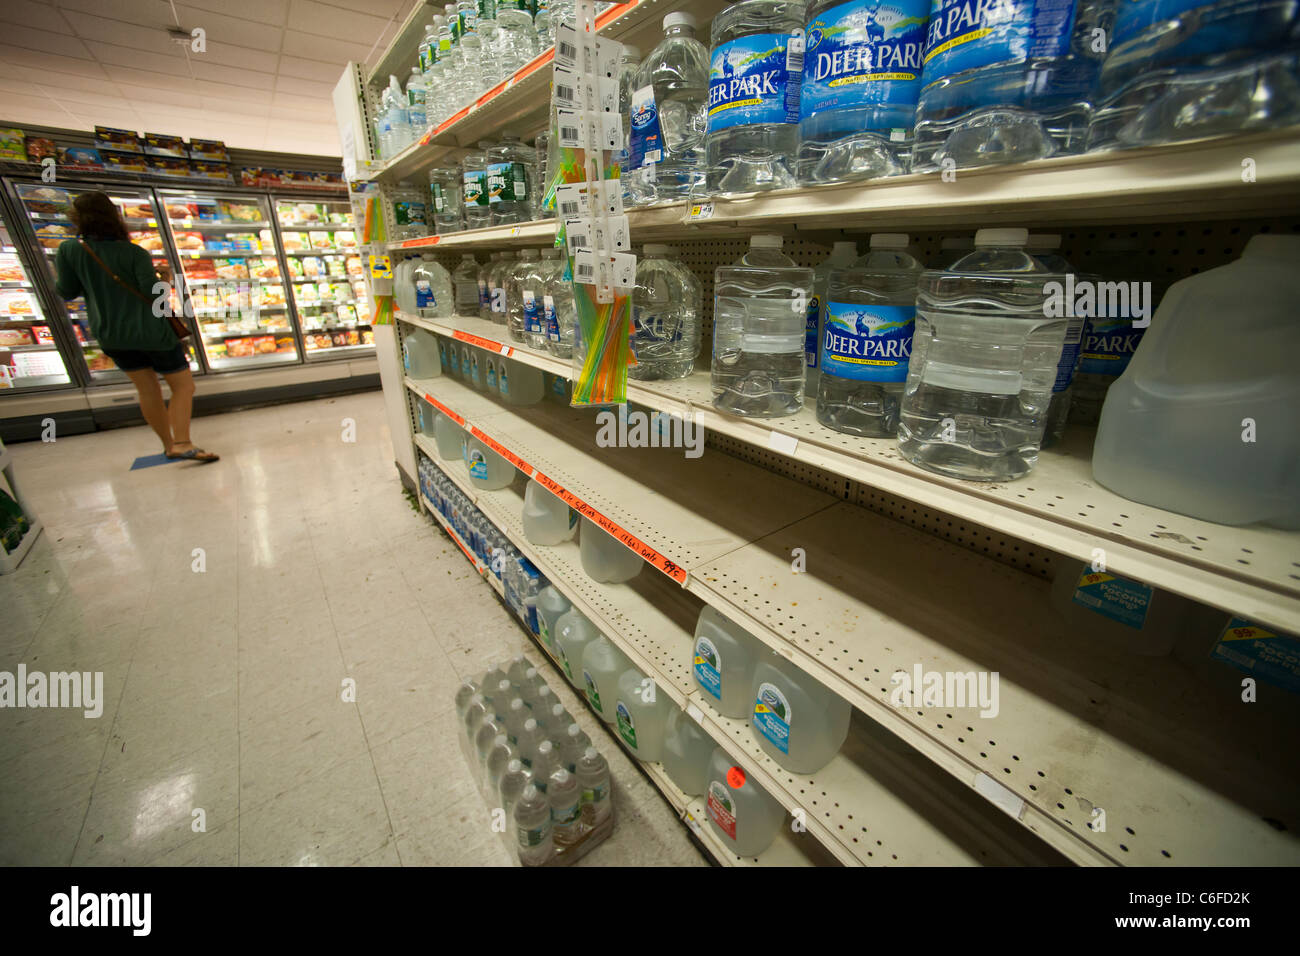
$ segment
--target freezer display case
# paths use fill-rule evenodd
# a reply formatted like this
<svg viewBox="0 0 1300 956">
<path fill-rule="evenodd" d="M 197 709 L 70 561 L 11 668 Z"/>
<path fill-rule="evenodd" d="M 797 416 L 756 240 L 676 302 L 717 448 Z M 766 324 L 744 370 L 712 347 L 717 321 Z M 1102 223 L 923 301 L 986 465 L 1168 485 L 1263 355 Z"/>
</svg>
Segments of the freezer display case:
<svg viewBox="0 0 1300 956">
<path fill-rule="evenodd" d="M 0 390 L 21 389 L 72 385 L 73 381 L 57 343 L 50 319 L 45 316 L 29 265 L 25 261 L 1 209 L 0 212 Z"/>
<path fill-rule="evenodd" d="M 54 260 L 59 244 L 77 234 L 69 214 L 76 196 L 89 191 L 105 191 L 123 217 L 131 241 L 147 250 L 160 267 L 175 268 L 160 230 L 158 212 L 152 189 L 120 186 L 101 186 L 49 185 L 33 182 L 16 182 L 13 189 L 25 215 L 29 218 L 35 242 L 45 257 L 52 281 L 54 277 Z M 93 382 L 127 381 L 126 377 L 103 352 L 92 336 L 84 299 L 78 298 L 65 303 L 66 320 L 69 324 L 69 339 L 80 351 Z M 195 372 L 202 371 L 192 348 L 187 341 L 186 346 L 191 368 Z M 179 310 L 180 302 L 177 292 L 172 292 L 172 307 Z"/>
<path fill-rule="evenodd" d="M 345 357 L 374 350 L 362 260 L 349 202 L 280 197 L 274 198 L 279 231 L 283 241 L 288 276 L 286 284 L 291 291 L 302 334 L 306 357 L 310 361 Z"/>
<path fill-rule="evenodd" d="M 191 189 L 157 189 L 179 261 L 184 287 L 210 370 L 222 371 L 299 362 L 300 349 L 290 310 L 267 197 Z"/>
</svg>

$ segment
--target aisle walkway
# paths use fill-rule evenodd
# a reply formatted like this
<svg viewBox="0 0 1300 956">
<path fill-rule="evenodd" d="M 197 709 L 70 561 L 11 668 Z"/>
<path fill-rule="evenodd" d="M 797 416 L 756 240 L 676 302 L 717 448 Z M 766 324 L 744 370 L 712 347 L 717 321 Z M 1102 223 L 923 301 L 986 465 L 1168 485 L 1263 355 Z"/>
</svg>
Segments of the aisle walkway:
<svg viewBox="0 0 1300 956">
<path fill-rule="evenodd" d="M 19 480 L 46 528 L 18 573 L 0 578 L 0 671 L 101 671 L 104 713 L 97 720 L 70 709 L 0 709 L 0 864 L 482 865 L 508 861 L 449 728 L 452 695 L 458 680 L 526 647 L 525 635 L 456 549 L 401 494 L 379 392 L 200 418 L 194 436 L 224 459 L 215 465 L 171 464 L 130 472 L 134 457 L 155 453 L 153 435 L 142 427 L 12 446 Z M 619 822 L 614 836 L 588 859 L 591 864 L 704 864 L 666 802 L 571 694 L 563 699 L 612 762 Z M 340 700 L 345 678 L 356 680 L 356 704 Z M 343 441 L 347 418 L 356 420 L 355 442 Z"/>
</svg>

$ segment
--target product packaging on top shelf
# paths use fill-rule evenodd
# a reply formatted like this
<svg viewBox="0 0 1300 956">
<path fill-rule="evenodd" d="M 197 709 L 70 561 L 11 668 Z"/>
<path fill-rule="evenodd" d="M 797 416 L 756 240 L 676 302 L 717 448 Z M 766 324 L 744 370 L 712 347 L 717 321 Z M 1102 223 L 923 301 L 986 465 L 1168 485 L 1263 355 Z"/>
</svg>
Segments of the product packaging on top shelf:
<svg viewBox="0 0 1300 956">
<path fill-rule="evenodd" d="M 118 172 L 146 173 L 150 170 L 148 164 L 142 155 L 112 150 L 104 147 L 100 147 L 106 168 Z"/>
<path fill-rule="evenodd" d="M 97 149 L 88 147 L 58 147 L 58 165 L 63 166 L 73 166 L 88 169 L 101 169 L 105 166 L 103 158 Z"/>
<path fill-rule="evenodd" d="M 123 129 L 95 126 L 94 131 L 94 138 L 95 144 L 98 148 L 119 151 L 142 153 L 143 149 L 137 132 Z"/>
<path fill-rule="evenodd" d="M 52 140 L 45 138 L 33 138 L 29 137 L 26 141 L 27 162 L 40 163 L 47 157 L 57 158 L 57 147 Z"/>
<path fill-rule="evenodd" d="M 13 128 L 2 128 L 0 132 L 0 160 L 21 162 L 26 161 L 25 134 L 21 129 Z"/>
<path fill-rule="evenodd" d="M 190 165 L 193 176 L 227 182 L 233 180 L 228 166 L 220 163 L 197 161 L 191 161 Z"/>
<path fill-rule="evenodd" d="M 149 160 L 148 167 L 150 173 L 161 176 L 187 178 L 193 175 L 189 162 L 183 159 L 153 157 Z"/>
<path fill-rule="evenodd" d="M 224 142 L 198 139 L 189 140 L 189 156 L 193 159 L 211 162 L 226 163 L 230 161 Z"/>
<path fill-rule="evenodd" d="M 144 137 L 144 152 L 149 155 L 186 159 L 188 155 L 183 139 L 179 136 L 151 133 L 145 132 Z"/>
</svg>

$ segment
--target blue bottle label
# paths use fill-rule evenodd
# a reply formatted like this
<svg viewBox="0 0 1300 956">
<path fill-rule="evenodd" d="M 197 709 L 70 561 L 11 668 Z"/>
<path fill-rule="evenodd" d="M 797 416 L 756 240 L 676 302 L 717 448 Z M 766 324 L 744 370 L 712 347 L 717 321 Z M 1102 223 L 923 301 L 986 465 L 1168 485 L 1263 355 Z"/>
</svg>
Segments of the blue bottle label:
<svg viewBox="0 0 1300 956">
<path fill-rule="evenodd" d="M 790 723 L 792 716 L 788 699 L 775 685 L 763 681 L 758 687 L 752 716 L 752 722 L 755 728 L 782 753 L 789 754 Z"/>
<path fill-rule="evenodd" d="M 488 387 L 491 389 L 496 389 L 497 375 L 495 365 L 490 362 L 487 367 L 486 379 Z"/>
<path fill-rule="evenodd" d="M 416 300 L 417 308 L 423 309 L 436 307 L 436 300 L 429 281 L 427 280 L 417 280 L 416 285 Z"/>
<path fill-rule="evenodd" d="M 630 105 L 630 126 L 628 168 L 633 170 L 662 161 L 663 143 L 653 86 L 648 85 L 633 92 Z"/>
<path fill-rule="evenodd" d="M 832 7 L 808 22 L 801 99 L 801 120 L 825 111 L 869 106 L 913 108 L 918 100 L 929 0 L 892 0 L 888 2 L 856 0 Z"/>
<path fill-rule="evenodd" d="M 1117 377 L 1126 369 L 1146 329 L 1133 326 L 1131 319 L 1108 319 L 1092 318 L 1087 321 L 1082 342 L 1079 372 Z"/>
<path fill-rule="evenodd" d="M 1073 602 L 1124 625 L 1139 630 L 1144 626 L 1153 590 L 1145 584 L 1107 573 L 1100 573 L 1085 569 L 1078 579 L 1072 598 Z"/>
<path fill-rule="evenodd" d="M 827 306 L 827 321 L 821 349 L 822 373 L 852 380 L 885 383 L 901 383 L 906 380 L 910 359 L 915 322 L 915 308 L 911 306 L 879 306 L 831 302 Z"/>
<path fill-rule="evenodd" d="M 560 331 L 553 297 L 549 295 L 543 295 L 543 306 L 546 336 L 549 340 L 558 343 L 560 339 Z"/>
<path fill-rule="evenodd" d="M 522 292 L 524 317 L 527 332 L 539 335 L 543 334 L 543 318 L 541 305 L 531 291 Z"/>
<path fill-rule="evenodd" d="M 1053 393 L 1061 393 L 1070 386 L 1073 380 L 1079 360 L 1084 319 L 1079 317 L 1074 317 L 1069 320 L 1061 356 L 1058 362 L 1057 373 L 1052 389 Z"/>
<path fill-rule="evenodd" d="M 713 51 L 711 60 L 708 119 L 708 132 L 712 133 L 738 125 L 797 123 L 799 119 L 800 87 L 803 68 L 803 37 L 799 34 L 777 33 L 752 35 L 723 43 Z"/>
<path fill-rule="evenodd" d="M 821 301 L 819 296 L 814 295 L 809 298 L 806 315 L 805 346 L 806 367 L 811 368 L 818 367 L 820 350 L 818 342 Z"/>
<path fill-rule="evenodd" d="M 924 82 L 926 86 L 945 77 L 992 64 L 1061 56 L 1068 52 L 1075 19 L 1075 0 L 932 0 L 924 57 Z"/>
<path fill-rule="evenodd" d="M 721 700 L 721 653 L 706 637 L 701 636 L 696 639 L 693 660 L 693 669 L 698 685 L 717 699 Z"/>
<path fill-rule="evenodd" d="M 482 278 L 478 279 L 479 302 L 480 310 L 490 310 L 490 303 L 491 305 L 490 294 L 486 279 Z"/>
</svg>

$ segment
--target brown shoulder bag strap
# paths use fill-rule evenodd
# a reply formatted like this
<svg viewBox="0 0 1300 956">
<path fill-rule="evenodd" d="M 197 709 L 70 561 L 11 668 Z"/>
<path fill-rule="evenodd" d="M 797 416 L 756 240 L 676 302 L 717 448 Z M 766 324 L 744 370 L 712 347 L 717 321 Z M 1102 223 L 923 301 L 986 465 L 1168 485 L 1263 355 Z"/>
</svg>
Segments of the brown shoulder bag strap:
<svg viewBox="0 0 1300 956">
<path fill-rule="evenodd" d="M 128 291 L 134 296 L 152 307 L 155 300 L 128 283 L 111 270 L 86 242 L 80 236 L 77 241 L 80 245 L 105 273 L 109 275 L 116 283 Z M 168 310 L 164 315 L 177 339 L 183 340 L 190 335 L 190 331 L 183 321 Z"/>
</svg>

